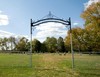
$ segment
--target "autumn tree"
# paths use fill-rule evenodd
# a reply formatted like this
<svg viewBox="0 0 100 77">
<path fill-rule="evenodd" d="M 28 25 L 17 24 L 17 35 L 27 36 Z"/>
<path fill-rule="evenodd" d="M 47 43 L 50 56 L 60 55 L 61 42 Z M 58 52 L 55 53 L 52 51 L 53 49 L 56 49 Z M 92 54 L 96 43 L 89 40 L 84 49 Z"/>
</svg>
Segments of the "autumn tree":
<svg viewBox="0 0 100 77">
<path fill-rule="evenodd" d="M 96 2 L 98 3 L 94 3 L 87 8 L 81 15 L 81 16 L 85 21 L 85 38 L 84 38 L 86 42 L 87 49 L 90 51 L 100 51 L 100 47 L 99 49 L 100 45 L 100 2 Z"/>
<path fill-rule="evenodd" d="M 72 28 L 72 37 L 73 47 L 74 51 L 83 51 L 87 52 L 100 51 L 100 47 L 99 49 L 100 45 L 100 2 L 96 3 L 94 3 L 91 5 L 85 10 L 84 11 L 81 15 L 81 17 L 85 20 L 85 24 L 84 28 L 78 28 L 80 27 Z M 68 48 L 70 48 L 70 31 L 68 31 L 68 35 L 65 40 L 65 43 Z"/>
<path fill-rule="evenodd" d="M 85 45 L 84 33 L 85 35 L 84 31 L 85 33 L 84 29 L 83 29 L 79 27 L 75 27 L 77 28 L 72 28 L 72 40 L 73 50 L 75 51 L 79 51 L 80 52 L 84 50 L 85 50 L 85 46 L 84 43 Z M 70 29 L 68 32 L 68 35 L 65 39 L 65 44 L 68 50 L 71 51 L 70 48 L 71 50 L 71 45 L 70 41 L 71 43 L 70 38 Z"/>
<path fill-rule="evenodd" d="M 94 25 L 99 26 L 100 28 L 100 2 L 96 2 L 98 3 L 94 3 L 87 8 L 81 15 L 81 16 L 85 21 L 85 26 Z"/>
</svg>

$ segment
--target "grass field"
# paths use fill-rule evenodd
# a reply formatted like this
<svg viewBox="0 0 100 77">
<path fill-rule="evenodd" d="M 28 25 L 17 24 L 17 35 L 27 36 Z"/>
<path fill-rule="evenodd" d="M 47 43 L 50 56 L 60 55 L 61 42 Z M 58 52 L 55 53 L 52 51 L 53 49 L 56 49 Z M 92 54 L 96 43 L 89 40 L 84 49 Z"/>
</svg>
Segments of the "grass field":
<svg viewBox="0 0 100 77">
<path fill-rule="evenodd" d="M 56 54 L 33 54 L 32 57 L 33 61 L 32 59 L 32 69 L 29 65 L 30 59 L 29 61 L 30 57 L 30 56 L 26 54 L 0 54 L 0 77 L 100 77 L 100 55 L 83 55 L 75 54 L 75 66 L 74 70 L 72 70 L 72 66 L 71 61 L 72 63 L 71 54 L 62 55 Z"/>
</svg>

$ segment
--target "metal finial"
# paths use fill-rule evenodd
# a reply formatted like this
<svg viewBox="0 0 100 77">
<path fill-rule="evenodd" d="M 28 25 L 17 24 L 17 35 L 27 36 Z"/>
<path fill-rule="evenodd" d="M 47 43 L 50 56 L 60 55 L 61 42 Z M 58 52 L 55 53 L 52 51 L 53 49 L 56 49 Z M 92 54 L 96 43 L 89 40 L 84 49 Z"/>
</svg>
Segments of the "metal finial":
<svg viewBox="0 0 100 77">
<path fill-rule="evenodd" d="M 49 16 L 51 16 L 52 15 L 50 10 L 49 12 Z"/>
<path fill-rule="evenodd" d="M 52 18 L 53 16 L 50 10 L 48 16 L 48 17 Z"/>
</svg>

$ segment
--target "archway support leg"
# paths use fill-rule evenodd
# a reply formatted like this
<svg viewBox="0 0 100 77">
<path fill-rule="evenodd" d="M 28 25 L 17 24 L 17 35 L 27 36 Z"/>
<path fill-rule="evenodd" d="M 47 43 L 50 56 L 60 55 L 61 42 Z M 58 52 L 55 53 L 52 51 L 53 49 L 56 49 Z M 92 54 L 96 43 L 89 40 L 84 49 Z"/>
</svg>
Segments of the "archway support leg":
<svg viewBox="0 0 100 77">
<path fill-rule="evenodd" d="M 30 67 L 32 67 L 32 19 L 31 19 L 30 32 Z"/>
<path fill-rule="evenodd" d="M 73 46 L 72 39 L 72 35 L 71 22 L 71 18 L 69 18 L 70 31 L 70 43 L 72 56 L 72 69 L 74 69 L 75 68 L 74 63 L 74 55 Z"/>
</svg>

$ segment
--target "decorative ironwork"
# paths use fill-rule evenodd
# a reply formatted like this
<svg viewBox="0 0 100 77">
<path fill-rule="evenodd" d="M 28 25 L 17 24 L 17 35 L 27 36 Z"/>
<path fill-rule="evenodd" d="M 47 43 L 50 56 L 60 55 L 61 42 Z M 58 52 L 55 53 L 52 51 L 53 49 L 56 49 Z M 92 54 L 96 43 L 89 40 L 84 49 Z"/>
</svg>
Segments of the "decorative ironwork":
<svg viewBox="0 0 100 77">
<path fill-rule="evenodd" d="M 31 21 L 30 25 L 31 23 L 30 27 L 31 25 L 30 29 L 31 28 L 30 32 L 31 36 L 31 38 L 30 45 L 31 43 L 30 51 L 31 55 L 30 60 L 31 58 L 30 62 L 32 67 L 32 29 L 32 28 L 36 26 L 39 26 L 41 24 L 51 22 L 61 23 L 62 24 L 67 26 L 65 27 L 70 26 L 70 39 L 71 37 L 70 41 L 71 45 L 72 59 L 72 68 L 74 68 L 74 55 L 72 43 L 72 38 L 71 25 L 71 18 L 67 19 L 69 20 L 64 20 L 57 17 L 50 12 L 49 13 L 49 14 L 45 16 L 41 19 L 36 21 L 32 21 L 32 18 Z"/>
<path fill-rule="evenodd" d="M 50 14 L 48 14 L 41 19 L 52 18 L 58 18 L 58 17 L 52 14 L 50 10 L 49 13 Z"/>
<path fill-rule="evenodd" d="M 68 20 L 65 20 L 61 19 L 54 15 L 50 12 L 49 13 L 49 14 L 45 16 L 41 19 L 36 21 L 32 21 L 32 18 L 31 21 L 31 27 L 34 27 L 44 23 L 50 22 L 54 22 L 61 23 L 65 25 L 71 25 L 70 17 Z"/>
</svg>

